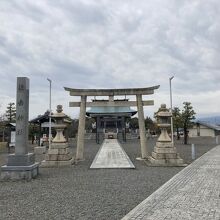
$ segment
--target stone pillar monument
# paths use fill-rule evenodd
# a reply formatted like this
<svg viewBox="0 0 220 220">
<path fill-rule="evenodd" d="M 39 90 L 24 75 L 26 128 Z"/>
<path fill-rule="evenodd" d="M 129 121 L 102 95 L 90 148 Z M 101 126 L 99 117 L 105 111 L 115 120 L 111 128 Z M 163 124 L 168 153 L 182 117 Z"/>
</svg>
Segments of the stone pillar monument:
<svg viewBox="0 0 220 220">
<path fill-rule="evenodd" d="M 41 167 L 55 167 L 72 165 L 73 164 L 73 160 L 69 150 L 68 144 L 65 137 L 63 136 L 63 132 L 66 126 L 64 122 L 64 118 L 67 116 L 63 113 L 62 105 L 58 105 L 57 108 L 57 113 L 54 113 L 51 117 L 55 119 L 56 123 L 54 127 L 56 130 L 56 135 L 52 142 L 51 146 L 45 156 L 45 160 L 41 162 Z"/>
<path fill-rule="evenodd" d="M 168 134 L 167 132 L 167 128 L 170 127 L 169 119 L 171 118 L 171 114 L 168 109 L 167 109 L 165 104 L 162 104 L 157 113 L 158 126 L 161 130 L 161 133 L 156 143 L 156 147 L 155 145 L 154 150 L 152 153 L 152 157 L 149 157 L 149 161 L 154 165 L 159 166 L 185 166 L 184 162 L 183 161 L 179 156 L 174 145 L 172 143 L 171 139 Z"/>
<path fill-rule="evenodd" d="M 15 180 L 24 179 L 29 180 L 37 176 L 39 171 L 38 172 L 39 163 L 35 163 L 35 158 L 33 153 L 28 153 L 28 129 L 29 107 L 29 79 L 25 77 L 17 77 L 17 87 L 16 110 L 16 133 L 15 154 L 8 154 L 8 160 L 7 165 L 1 166 L 1 179 L 10 179 Z"/>
</svg>

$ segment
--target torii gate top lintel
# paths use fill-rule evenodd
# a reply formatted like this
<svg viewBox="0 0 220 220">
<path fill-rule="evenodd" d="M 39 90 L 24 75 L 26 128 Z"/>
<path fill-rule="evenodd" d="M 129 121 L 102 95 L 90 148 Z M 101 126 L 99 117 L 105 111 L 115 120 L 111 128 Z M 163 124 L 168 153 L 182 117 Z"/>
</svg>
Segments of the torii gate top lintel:
<svg viewBox="0 0 220 220">
<path fill-rule="evenodd" d="M 147 95 L 154 94 L 154 90 L 159 88 L 161 86 L 159 85 L 156 86 L 143 88 L 132 88 L 114 89 L 79 89 L 64 87 L 65 90 L 70 92 L 70 96 L 112 96 L 119 95 L 117 96 L 124 95 Z"/>
</svg>

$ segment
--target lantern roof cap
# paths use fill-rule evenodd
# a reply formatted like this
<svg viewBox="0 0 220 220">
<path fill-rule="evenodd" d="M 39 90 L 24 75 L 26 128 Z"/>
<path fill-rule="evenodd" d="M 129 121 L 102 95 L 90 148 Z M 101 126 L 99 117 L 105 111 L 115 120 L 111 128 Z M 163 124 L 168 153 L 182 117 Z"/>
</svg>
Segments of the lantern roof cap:
<svg viewBox="0 0 220 220">
<path fill-rule="evenodd" d="M 157 116 L 162 117 L 171 117 L 172 114 L 171 113 L 169 110 L 169 109 L 166 108 L 166 104 L 161 104 L 161 106 L 158 111 Z"/>
</svg>

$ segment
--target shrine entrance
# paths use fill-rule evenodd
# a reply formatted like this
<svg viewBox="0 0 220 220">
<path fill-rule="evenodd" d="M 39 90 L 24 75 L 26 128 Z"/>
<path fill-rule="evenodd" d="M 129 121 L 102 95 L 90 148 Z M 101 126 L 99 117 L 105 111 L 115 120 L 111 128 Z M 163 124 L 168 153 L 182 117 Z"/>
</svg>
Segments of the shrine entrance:
<svg viewBox="0 0 220 220">
<path fill-rule="evenodd" d="M 114 106 L 105 106 L 103 103 L 103 106 L 93 107 L 86 111 L 86 115 L 94 119 L 96 124 L 96 143 L 100 143 L 100 139 L 102 139 L 102 137 L 107 138 L 111 138 L 118 139 L 119 137 L 124 141 L 126 141 L 126 121 L 132 117 L 134 115 L 138 112 L 129 108 L 129 106 L 125 107 L 118 106 L 112 107 Z M 120 99 L 121 102 L 128 101 L 128 99 Z M 101 100 L 91 100 L 94 102 L 101 102 Z M 119 99 L 117 99 L 118 103 Z M 106 102 L 109 100 L 105 100 Z M 114 102 L 116 101 L 115 99 Z"/>
<path fill-rule="evenodd" d="M 140 136 L 141 154 L 141 158 L 145 159 L 148 155 L 146 139 L 145 122 L 143 106 L 153 105 L 155 101 L 151 100 L 147 100 L 143 101 L 142 99 L 142 95 L 149 95 L 154 94 L 154 90 L 158 89 L 159 85 L 151 87 L 143 88 L 112 89 L 80 89 L 70 88 L 64 87 L 65 90 L 69 92 L 70 96 L 81 96 L 81 102 L 70 102 L 69 105 L 71 107 L 80 107 L 79 124 L 78 128 L 77 145 L 76 156 L 76 160 L 84 160 L 84 145 L 85 125 L 85 121 L 86 111 L 86 107 L 96 108 L 99 107 L 107 107 L 112 110 L 111 115 L 103 115 L 103 118 L 100 117 L 97 121 L 97 127 L 102 129 L 102 122 L 103 124 L 103 129 L 112 128 L 110 129 L 116 130 L 121 126 L 115 127 L 120 124 L 122 125 L 125 121 L 121 118 L 119 121 L 119 115 L 114 115 L 115 113 L 118 114 L 117 109 L 120 108 L 122 109 L 133 106 L 137 106 L 138 118 Z M 136 95 L 136 101 L 129 101 L 128 99 L 120 100 L 114 99 L 115 96 L 127 96 Z M 96 97 L 101 96 L 107 96 L 110 98 L 107 100 L 97 100 L 95 99 L 91 102 L 87 102 L 87 96 L 92 96 Z M 96 112 L 90 112 L 95 116 Z M 119 112 L 125 114 L 128 112 Z M 109 120 L 110 118 L 116 120 Z M 117 121 L 116 119 L 115 116 L 117 116 Z"/>
</svg>

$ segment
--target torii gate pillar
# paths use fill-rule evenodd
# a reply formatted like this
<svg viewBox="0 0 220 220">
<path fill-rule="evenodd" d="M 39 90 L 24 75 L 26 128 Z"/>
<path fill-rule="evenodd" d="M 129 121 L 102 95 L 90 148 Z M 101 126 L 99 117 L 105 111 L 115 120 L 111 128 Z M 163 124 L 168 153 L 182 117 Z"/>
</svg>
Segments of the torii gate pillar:
<svg viewBox="0 0 220 220">
<path fill-rule="evenodd" d="M 83 153 L 84 151 L 84 139 L 85 127 L 85 123 L 86 107 L 86 102 L 87 96 L 83 96 L 85 95 L 81 96 L 80 112 L 79 119 L 78 131 L 77 144 L 76 157 L 76 161 L 79 161 L 84 159 Z"/>
<path fill-rule="evenodd" d="M 142 159 L 146 159 L 148 155 L 147 149 L 146 134 L 145 123 L 143 107 L 142 100 L 142 95 L 138 94 L 137 96 L 136 94 L 137 102 L 138 115 L 139 131 L 140 137 L 141 153 L 141 157 Z"/>
</svg>

